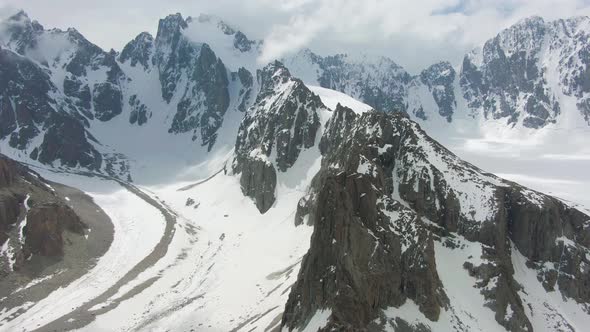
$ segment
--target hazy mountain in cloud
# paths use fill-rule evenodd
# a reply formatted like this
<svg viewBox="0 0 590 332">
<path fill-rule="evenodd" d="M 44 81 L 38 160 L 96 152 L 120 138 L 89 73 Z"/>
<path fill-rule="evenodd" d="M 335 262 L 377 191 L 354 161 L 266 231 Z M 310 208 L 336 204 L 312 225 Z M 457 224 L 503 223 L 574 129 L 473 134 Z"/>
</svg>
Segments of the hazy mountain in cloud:
<svg viewBox="0 0 590 332">
<path fill-rule="evenodd" d="M 73 26 L 96 44 L 107 50 L 113 48 L 121 51 L 125 44 L 141 31 L 147 31 L 155 35 L 158 21 L 163 13 L 178 12 L 189 14 L 207 13 L 214 14 L 235 25 L 251 39 L 267 40 L 265 47 L 268 51 L 261 66 L 276 58 L 287 56 L 303 48 L 309 48 L 322 55 L 369 52 L 373 55 L 386 55 L 405 67 L 411 74 L 416 75 L 424 68 L 440 60 L 449 61 L 455 66 L 460 64 L 464 54 L 474 47 L 485 42 L 499 31 L 528 16 L 537 15 L 549 20 L 577 15 L 588 15 L 590 6 L 586 0 L 512 0 L 490 1 L 427 0 L 411 2 L 398 0 L 390 1 L 366 1 L 362 3 L 352 0 L 337 1 L 321 0 L 297 1 L 288 0 L 274 1 L 261 0 L 241 1 L 234 0 L 202 1 L 174 0 L 170 2 L 147 0 L 140 3 L 109 0 L 93 3 L 65 0 L 57 0 L 51 3 L 37 0 L 6 0 L 2 3 L 17 8 L 24 8 L 27 12 L 47 25 L 63 28 Z M 67 15 L 61 8 L 68 8 Z"/>
</svg>

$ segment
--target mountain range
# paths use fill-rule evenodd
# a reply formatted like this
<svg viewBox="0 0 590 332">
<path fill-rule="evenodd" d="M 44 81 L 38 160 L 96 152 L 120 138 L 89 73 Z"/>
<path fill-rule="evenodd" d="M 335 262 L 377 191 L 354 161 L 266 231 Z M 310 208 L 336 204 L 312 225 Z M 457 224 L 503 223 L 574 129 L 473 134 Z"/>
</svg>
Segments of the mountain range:
<svg viewBox="0 0 590 332">
<path fill-rule="evenodd" d="M 333 331 L 580 331 L 590 320 L 590 215 L 569 203 L 498 177 L 464 161 L 427 134 L 452 136 L 468 127 L 476 131 L 492 127 L 517 133 L 590 126 L 590 19 L 586 16 L 548 22 L 538 17 L 530 17 L 505 30 L 465 56 L 459 69 L 442 61 L 413 76 L 389 58 L 347 55 L 322 56 L 306 49 L 264 65 L 257 62 L 265 41 L 255 40 L 214 16 L 184 17 L 177 13 L 160 20 L 156 36 L 142 32 L 119 52 L 102 50 L 75 30 L 46 29 L 21 11 L 0 23 L 0 152 L 9 157 L 0 160 L 0 185 L 1 269 L 13 280 L 0 305 L 0 329 L 70 330 L 79 328 L 132 330 Z M 73 290 L 64 309 L 48 311 L 59 290 L 28 302 L 27 288 L 14 275 L 28 266 L 22 257 L 54 257 L 68 261 L 68 246 L 92 245 L 95 224 L 83 209 L 54 193 L 45 177 L 77 187 L 96 199 L 114 224 L 114 239 L 106 254 L 97 249 L 96 268 L 109 253 L 133 250 L 117 241 L 119 232 L 162 236 L 138 264 L 114 266 L 126 274 L 105 279 L 110 288 L 95 293 Z M 164 226 L 124 224 L 135 205 L 113 204 L 91 190 L 86 181 L 108 182 L 156 210 L 147 219 L 159 217 Z M 45 220 L 70 220 L 32 236 L 35 205 L 27 199 L 37 192 L 62 210 L 45 214 Z M 56 233 L 75 238 L 76 244 L 56 239 Z M 47 278 L 40 269 L 32 280 Z M 41 176 L 17 162 L 39 169 Z"/>
</svg>

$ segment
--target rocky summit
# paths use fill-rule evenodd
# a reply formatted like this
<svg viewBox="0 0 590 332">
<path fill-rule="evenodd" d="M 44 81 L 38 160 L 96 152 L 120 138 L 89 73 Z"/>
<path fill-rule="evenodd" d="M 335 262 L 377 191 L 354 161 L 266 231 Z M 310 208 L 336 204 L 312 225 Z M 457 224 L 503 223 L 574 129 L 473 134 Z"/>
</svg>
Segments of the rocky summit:
<svg viewBox="0 0 590 332">
<path fill-rule="evenodd" d="M 511 134 L 519 139 L 550 137 L 557 129 L 582 128 L 582 135 L 590 124 L 588 39 L 590 18 L 582 17 L 548 21 L 538 17 L 527 18 L 501 32 L 465 56 L 458 66 L 442 60 L 413 75 L 388 57 L 363 55 L 319 55 L 308 48 L 263 64 L 260 59 L 268 41 L 254 39 L 217 16 L 171 14 L 159 20 L 155 36 L 142 31 L 119 51 L 101 49 L 74 29 L 47 29 L 21 11 L 0 20 L 0 331 L 147 331 L 583 331 L 590 322 L 590 210 L 577 200 L 562 199 L 577 179 L 549 179 L 503 174 L 530 183 L 560 185 L 549 195 L 487 172 L 460 157 L 431 136 L 453 138 L 473 128 Z M 561 168 L 570 157 L 548 149 L 538 160 Z M 506 143 L 505 137 L 470 137 L 467 145 Z M 583 154 L 573 161 L 587 160 Z"/>
</svg>

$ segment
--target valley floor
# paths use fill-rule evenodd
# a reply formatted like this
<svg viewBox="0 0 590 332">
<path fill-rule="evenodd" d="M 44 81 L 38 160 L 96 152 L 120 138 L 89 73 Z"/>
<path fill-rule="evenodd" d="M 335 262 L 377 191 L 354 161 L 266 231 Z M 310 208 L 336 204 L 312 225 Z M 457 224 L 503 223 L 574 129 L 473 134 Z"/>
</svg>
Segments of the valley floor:
<svg viewBox="0 0 590 332">
<path fill-rule="evenodd" d="M 91 331 L 200 330 L 219 331 L 242 330 L 264 330 L 278 325 L 291 286 L 296 280 L 300 262 L 308 247 L 312 228 L 307 226 L 295 227 L 293 221 L 297 201 L 302 194 L 300 187 L 282 188 L 284 194 L 273 209 L 261 217 L 249 198 L 242 196 L 237 178 L 220 171 L 206 181 L 181 182 L 161 187 L 137 187 L 103 178 L 43 171 L 42 175 L 50 180 L 75 186 L 85 191 L 109 216 L 114 226 L 114 239 L 108 251 L 81 277 L 50 293 L 47 297 L 32 298 L 24 297 L 21 305 L 13 306 L 6 302 L 6 307 L 0 311 L 0 331 L 46 331 L 79 329 Z M 57 279 L 52 276 L 41 276 L 32 282 L 44 287 Z M 96 228 L 92 225 L 92 235 Z"/>
</svg>

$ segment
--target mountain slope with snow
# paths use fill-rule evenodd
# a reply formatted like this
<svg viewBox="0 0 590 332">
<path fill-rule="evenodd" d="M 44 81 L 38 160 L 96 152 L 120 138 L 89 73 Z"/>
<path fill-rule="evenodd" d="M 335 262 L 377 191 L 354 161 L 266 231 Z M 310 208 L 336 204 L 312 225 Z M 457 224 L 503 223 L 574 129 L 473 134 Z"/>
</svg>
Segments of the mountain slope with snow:
<svg viewBox="0 0 590 332">
<path fill-rule="evenodd" d="M 30 292 L 59 280 L 59 274 L 45 275 L 42 269 L 24 286 L 5 296 L 19 301 L 0 301 L 0 330 L 87 330 L 328 331 L 332 330 L 419 331 L 523 331 L 580 330 L 589 323 L 590 214 L 567 202 L 492 175 L 459 158 L 426 133 L 447 138 L 464 130 L 483 130 L 496 126 L 515 135 L 526 133 L 546 134 L 549 127 L 564 124 L 560 117 L 580 116 L 578 99 L 585 99 L 585 59 L 569 55 L 584 52 L 585 18 L 547 23 L 535 18 L 517 24 L 484 45 L 482 57 L 468 55 L 461 70 L 441 61 L 413 77 L 389 59 L 338 55 L 324 58 L 305 50 L 290 58 L 261 65 L 256 62 L 262 42 L 253 40 L 216 17 L 202 15 L 196 18 L 170 15 L 160 21 L 156 37 L 142 32 L 120 52 L 104 52 L 74 30 L 47 30 L 21 12 L 0 23 L 0 152 L 31 164 L 46 178 L 83 189 L 109 216 L 114 230 L 111 247 L 82 276 L 37 299 Z"/>
<path fill-rule="evenodd" d="M 415 120 L 433 127 L 442 126 L 456 118 L 471 117 L 471 127 L 485 126 L 486 121 L 497 122 L 507 127 L 540 129 L 548 127 L 573 128 L 583 124 L 589 125 L 587 105 L 587 69 L 590 62 L 587 50 L 587 41 L 590 34 L 590 20 L 587 16 L 547 22 L 537 16 L 522 21 L 503 31 L 479 48 L 466 55 L 460 68 L 453 68 L 449 63 L 443 62 L 434 65 L 412 77 L 400 66 L 385 58 L 374 59 L 342 55 L 322 57 L 306 49 L 284 59 L 287 67 L 309 84 L 322 86 L 346 93 L 378 109 L 405 111 Z"/>
</svg>

